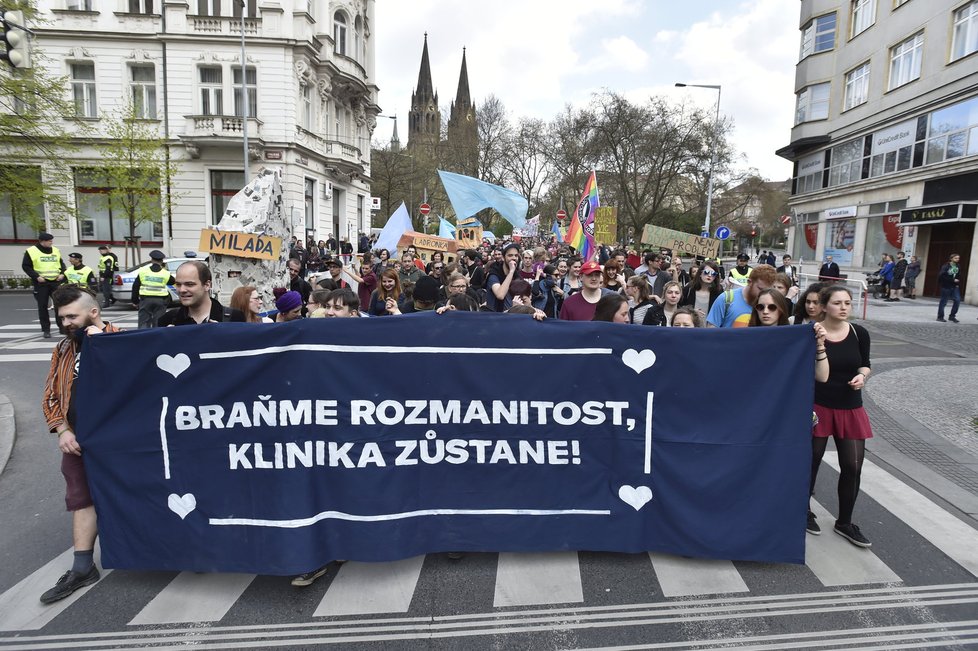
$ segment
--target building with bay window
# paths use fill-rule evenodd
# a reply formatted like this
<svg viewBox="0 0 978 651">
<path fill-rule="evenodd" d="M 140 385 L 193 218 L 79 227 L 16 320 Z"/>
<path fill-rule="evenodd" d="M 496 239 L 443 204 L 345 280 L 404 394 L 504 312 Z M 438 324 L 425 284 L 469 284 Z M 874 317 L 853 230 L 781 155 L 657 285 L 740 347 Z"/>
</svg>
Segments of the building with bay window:
<svg viewBox="0 0 978 651">
<path fill-rule="evenodd" d="M 936 273 L 954 252 L 961 255 L 963 299 L 978 305 L 978 241 L 975 225 L 978 202 L 978 0 L 801 0 L 799 61 L 796 67 L 796 113 L 790 144 L 777 152 L 794 164 L 790 204 L 794 218 L 789 231 L 790 253 L 806 261 L 817 262 L 830 254 L 853 279 L 877 268 L 882 254 L 902 250 L 921 259 L 923 274 L 917 283 L 925 295 L 938 295 Z"/>
<path fill-rule="evenodd" d="M 64 76 L 71 114 L 62 117 L 69 132 L 81 123 L 90 128 L 69 150 L 72 181 L 66 193 L 77 215 L 57 223 L 49 217 L 50 206 L 37 206 L 48 218 L 46 225 L 63 254 L 78 249 L 94 264 L 99 243 L 123 244 L 129 230 L 125 211 L 90 142 L 111 137 L 106 128 L 122 108 L 130 107 L 130 117 L 162 138 L 178 168 L 171 187 L 162 182 L 141 191 L 139 201 L 156 207 L 159 214 L 136 229 L 144 250 L 157 247 L 174 256 L 197 248 L 201 228 L 217 223 L 231 197 L 245 185 L 245 133 L 249 175 L 255 175 L 263 165 L 281 168 L 285 209 L 299 238 L 356 240 L 359 231 L 369 231 L 370 140 L 378 112 L 373 40 L 374 0 L 38 0 L 38 9 L 46 22 L 37 24 L 33 47 L 45 56 L 38 63 L 55 76 Z M 17 271 L 25 246 L 37 240 L 25 210 L 0 191 L 0 269 Z M 37 166 L 24 173 L 45 176 L 45 160 L 37 159 Z M 176 197 L 170 210 L 159 197 L 168 191 Z"/>
</svg>

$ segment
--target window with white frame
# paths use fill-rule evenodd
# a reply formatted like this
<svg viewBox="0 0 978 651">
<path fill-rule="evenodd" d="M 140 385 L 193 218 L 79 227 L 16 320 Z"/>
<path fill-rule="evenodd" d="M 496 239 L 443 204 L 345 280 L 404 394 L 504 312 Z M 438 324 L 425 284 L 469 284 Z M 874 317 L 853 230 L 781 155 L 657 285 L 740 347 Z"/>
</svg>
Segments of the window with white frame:
<svg viewBox="0 0 978 651">
<path fill-rule="evenodd" d="M 44 221 L 43 199 L 37 193 L 37 189 L 42 187 L 40 167 L 28 166 L 2 166 L 0 170 L 0 185 L 4 190 L 0 195 L 0 241 L 29 241 L 35 238 L 39 225 L 43 225 Z"/>
<path fill-rule="evenodd" d="M 831 153 L 829 173 L 829 187 L 859 181 L 862 177 L 862 168 L 864 156 L 864 143 L 862 137 L 832 148 Z"/>
<path fill-rule="evenodd" d="M 201 100 L 200 107 L 200 115 L 223 115 L 223 74 L 220 66 L 202 66 L 198 68 L 200 96 Z"/>
<path fill-rule="evenodd" d="M 852 0 L 851 6 L 852 8 L 851 38 L 856 36 L 870 27 L 875 23 L 876 15 L 876 0 Z"/>
<path fill-rule="evenodd" d="M 347 19 L 342 11 L 335 11 L 333 18 L 333 22 L 334 52 L 343 55 L 347 55 Z"/>
<path fill-rule="evenodd" d="M 154 13 L 154 0 L 128 0 L 128 9 L 129 13 L 144 14 L 148 14 L 150 15 Z"/>
<path fill-rule="evenodd" d="M 978 98 L 972 98 L 936 111 L 929 116 L 928 137 L 924 164 L 936 163 L 965 156 L 978 155 Z"/>
<path fill-rule="evenodd" d="M 257 72 L 255 67 L 251 66 L 247 66 L 245 70 L 245 86 L 247 90 L 248 105 L 247 106 L 248 115 L 251 119 L 257 116 Z M 242 75 L 240 66 L 233 66 L 232 71 L 234 90 L 234 99 L 235 111 L 234 115 L 239 116 L 244 116 L 244 106 L 242 102 Z"/>
<path fill-rule="evenodd" d="M 78 215 L 79 236 L 80 242 L 111 242 L 122 244 L 125 237 L 130 236 L 128 215 L 123 203 L 106 174 L 97 169 L 75 169 L 75 196 Z M 138 210 L 153 210 L 153 218 L 136 226 L 135 235 L 140 236 L 143 242 L 162 242 L 162 214 L 158 183 L 155 187 L 133 188 L 138 200 L 145 203 Z"/>
<path fill-rule="evenodd" d="M 921 70 L 923 39 L 923 31 L 891 48 L 890 57 L 890 72 L 888 89 L 896 88 L 919 78 Z"/>
<path fill-rule="evenodd" d="M 66 7 L 68 10 L 83 11 L 92 11 L 92 0 L 66 0 Z"/>
<path fill-rule="evenodd" d="M 853 70 L 847 73 L 845 77 L 845 86 L 844 111 L 864 103 L 868 100 L 869 88 L 870 63 L 866 62 Z"/>
<path fill-rule="evenodd" d="M 232 197 L 245 186 L 244 172 L 240 170 L 232 171 L 211 170 L 210 175 L 211 217 L 211 223 L 215 225 L 219 223 Z"/>
<path fill-rule="evenodd" d="M 222 16 L 221 9 L 222 0 L 197 0 L 197 15 L 204 16 Z"/>
<path fill-rule="evenodd" d="M 314 113 L 313 96 L 314 94 L 312 85 L 307 83 L 301 86 L 300 123 L 303 128 L 311 131 L 314 127 Z"/>
<path fill-rule="evenodd" d="M 155 72 L 154 65 L 130 65 L 130 83 L 132 104 L 135 117 L 142 119 L 156 119 L 157 115 L 156 108 L 156 95 Z"/>
<path fill-rule="evenodd" d="M 307 232 L 315 230 L 315 200 L 316 182 L 314 179 L 304 178 L 304 200 L 305 222 L 305 228 Z"/>
<path fill-rule="evenodd" d="M 802 36 L 800 60 L 812 54 L 832 50 L 835 45 L 836 23 L 836 14 L 832 13 L 812 19 L 802 30 Z"/>
<path fill-rule="evenodd" d="M 795 124 L 828 118 L 829 112 L 829 104 L 831 83 L 827 82 L 803 88 L 797 95 Z"/>
<path fill-rule="evenodd" d="M 978 50 L 978 0 L 974 0 L 954 12 L 952 51 L 951 58 L 952 62 Z"/>
<path fill-rule="evenodd" d="M 242 14 L 242 3 L 245 2 L 244 6 L 246 18 L 258 18 L 256 0 L 232 0 L 232 16 L 236 18 L 240 18 Z"/>
<path fill-rule="evenodd" d="M 76 117 L 87 118 L 94 118 L 98 117 L 97 110 L 95 73 L 93 63 L 70 63 L 71 83 Z"/>
</svg>

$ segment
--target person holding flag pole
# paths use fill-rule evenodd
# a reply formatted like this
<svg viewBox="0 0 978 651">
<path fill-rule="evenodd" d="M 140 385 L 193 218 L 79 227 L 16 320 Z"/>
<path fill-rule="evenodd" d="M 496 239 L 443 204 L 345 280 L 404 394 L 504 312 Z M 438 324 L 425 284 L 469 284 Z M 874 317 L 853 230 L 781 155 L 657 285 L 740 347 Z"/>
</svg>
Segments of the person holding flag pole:
<svg viewBox="0 0 978 651">
<path fill-rule="evenodd" d="M 584 192 L 572 217 L 570 225 L 564 237 L 564 241 L 575 249 L 579 254 L 582 260 L 586 262 L 595 257 L 597 250 L 594 234 L 596 210 L 599 206 L 599 198 L 595 171 L 592 172 L 585 186 Z"/>
</svg>

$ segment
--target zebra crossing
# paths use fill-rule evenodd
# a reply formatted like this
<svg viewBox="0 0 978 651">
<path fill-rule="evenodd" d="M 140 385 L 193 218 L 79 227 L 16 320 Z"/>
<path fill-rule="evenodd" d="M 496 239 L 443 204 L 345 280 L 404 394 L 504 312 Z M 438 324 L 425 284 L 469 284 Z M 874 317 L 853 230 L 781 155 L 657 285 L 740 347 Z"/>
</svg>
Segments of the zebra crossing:
<svg viewBox="0 0 978 651">
<path fill-rule="evenodd" d="M 868 612 L 890 609 L 962 608 L 973 616 L 931 631 L 921 624 L 902 634 L 895 625 L 860 632 L 875 641 L 882 637 L 916 640 L 911 647 L 941 645 L 951 639 L 978 641 L 978 531 L 880 467 L 867 460 L 861 485 L 865 494 L 921 542 L 911 555 L 898 558 L 886 550 L 887 541 L 878 539 L 873 549 L 858 549 L 830 531 L 833 517 L 824 504 L 812 505 L 825 530 L 822 536 L 808 536 L 805 566 L 787 566 L 794 591 L 768 594 L 758 578 L 769 570 L 762 564 L 686 558 L 651 552 L 644 557 L 579 552 L 495 553 L 494 572 L 476 571 L 464 575 L 465 562 L 481 555 L 457 561 L 440 561 L 441 553 L 384 563 L 348 562 L 331 568 L 328 575 L 309 588 L 291 588 L 286 577 L 258 577 L 248 574 L 200 574 L 181 571 L 152 594 L 130 595 L 132 609 L 115 632 L 92 634 L 91 644 L 79 644 L 79 636 L 37 635 L 56 621 L 71 622 L 75 609 L 83 614 L 116 596 L 117 578 L 136 584 L 149 573 L 104 571 L 102 580 L 49 607 L 40 604 L 37 597 L 71 564 L 69 549 L 0 595 L 0 649 L 101 647 L 103 635 L 115 636 L 112 647 L 191 643 L 202 648 L 235 648 L 289 646 L 301 635 L 303 643 L 361 642 L 499 635 L 521 635 L 544 631 L 599 628 L 612 625 L 642 627 L 703 620 L 718 625 L 729 618 L 792 617 L 858 610 Z M 423 598 L 426 572 L 433 572 L 451 562 L 474 593 L 485 592 L 492 603 L 476 603 L 468 613 L 460 602 L 451 614 L 425 612 Z M 285 594 L 298 595 L 289 621 L 254 622 L 250 617 L 229 617 L 244 601 L 253 605 Z M 629 563 L 629 571 L 616 575 L 636 603 L 595 602 L 595 583 L 611 585 L 603 575 L 611 564 Z M 931 584 L 910 570 L 922 558 L 937 558 L 953 582 Z M 830 630 L 796 648 L 822 648 L 838 642 Z M 827 452 L 826 463 L 837 468 L 837 457 Z M 491 589 L 476 588 L 477 581 L 492 581 Z M 766 648 L 769 638 L 750 648 Z"/>
<path fill-rule="evenodd" d="M 28 322 L 0 326 L 0 363 L 27 362 L 50 362 L 52 350 L 61 339 L 53 325 L 52 316 L 52 339 L 42 339 L 39 322 L 36 318 Z M 103 317 L 121 329 L 136 329 L 138 324 L 136 311 L 105 311 Z M 30 313 L 36 313 L 33 309 Z"/>
</svg>

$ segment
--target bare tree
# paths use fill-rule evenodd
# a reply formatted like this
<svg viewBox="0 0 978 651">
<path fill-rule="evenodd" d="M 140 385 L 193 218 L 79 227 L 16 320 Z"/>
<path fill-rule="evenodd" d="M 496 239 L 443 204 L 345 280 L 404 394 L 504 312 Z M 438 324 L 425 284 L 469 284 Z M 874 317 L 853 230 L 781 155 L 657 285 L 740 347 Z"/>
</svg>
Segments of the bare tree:
<svg viewBox="0 0 978 651">
<path fill-rule="evenodd" d="M 539 206 L 541 193 L 550 175 L 550 167 L 546 155 L 547 144 L 544 121 L 537 119 L 521 118 L 505 140 L 503 150 L 502 168 L 506 175 L 506 179 L 514 189 L 528 199 L 532 210 Z"/>
<path fill-rule="evenodd" d="M 499 98 L 491 94 L 482 104 L 477 116 L 479 143 L 478 178 L 489 183 L 502 184 L 505 178 L 505 171 L 503 167 L 503 161 L 505 154 L 505 144 L 509 136 L 511 129 L 506 109 Z"/>
</svg>

